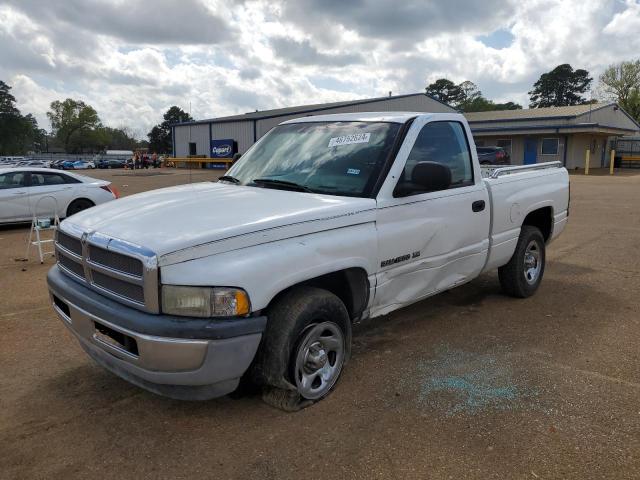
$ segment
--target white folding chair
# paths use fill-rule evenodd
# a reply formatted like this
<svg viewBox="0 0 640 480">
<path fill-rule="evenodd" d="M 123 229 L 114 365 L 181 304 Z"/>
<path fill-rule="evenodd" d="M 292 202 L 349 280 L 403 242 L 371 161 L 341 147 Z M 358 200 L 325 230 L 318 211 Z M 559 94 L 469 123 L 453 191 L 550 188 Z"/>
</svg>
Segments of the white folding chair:
<svg viewBox="0 0 640 480">
<path fill-rule="evenodd" d="M 34 207 L 30 231 L 27 246 L 27 252 L 25 258 L 29 261 L 30 251 L 33 246 L 37 247 L 40 263 L 43 264 L 45 255 L 55 255 L 55 249 L 50 251 L 43 251 L 43 244 L 53 243 L 55 240 L 55 230 L 59 227 L 58 204 L 56 198 L 52 196 L 44 196 L 39 198 Z M 52 201 L 54 208 L 53 223 L 51 223 L 51 215 L 42 216 L 44 217 L 39 216 L 40 208 L 43 200 L 48 200 Z M 51 238 L 43 238 L 40 233 L 45 231 L 51 231 L 53 234 Z"/>
</svg>

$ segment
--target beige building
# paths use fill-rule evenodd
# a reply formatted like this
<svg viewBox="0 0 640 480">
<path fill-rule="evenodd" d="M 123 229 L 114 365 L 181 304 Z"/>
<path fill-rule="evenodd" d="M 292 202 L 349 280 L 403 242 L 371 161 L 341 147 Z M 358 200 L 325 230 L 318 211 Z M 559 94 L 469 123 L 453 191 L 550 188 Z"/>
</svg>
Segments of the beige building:
<svg viewBox="0 0 640 480">
<path fill-rule="evenodd" d="M 516 110 L 479 112 L 465 114 L 473 133 L 477 146 L 502 146 L 511 154 L 511 164 L 530 164 L 551 161 L 561 161 L 568 169 L 583 168 L 585 164 L 586 150 L 590 150 L 590 168 L 605 167 L 609 165 L 611 141 L 618 136 L 638 134 L 640 126 L 623 110 L 616 103 L 598 103 L 598 104 Z"/>
</svg>

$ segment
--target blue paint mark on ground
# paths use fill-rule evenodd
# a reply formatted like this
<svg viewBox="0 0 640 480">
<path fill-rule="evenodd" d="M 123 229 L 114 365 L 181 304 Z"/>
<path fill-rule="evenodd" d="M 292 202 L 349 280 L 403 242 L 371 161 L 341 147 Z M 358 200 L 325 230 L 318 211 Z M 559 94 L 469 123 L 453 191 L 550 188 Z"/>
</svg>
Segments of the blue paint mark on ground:
<svg viewBox="0 0 640 480">
<path fill-rule="evenodd" d="M 446 410 L 448 415 L 463 414 L 475 414 L 487 409 L 508 410 L 519 408 L 529 408 L 534 405 L 532 401 L 537 393 L 523 385 L 514 378 L 513 370 L 505 355 L 479 354 L 444 348 L 431 360 L 419 362 L 418 369 L 420 385 L 419 392 L 419 402 L 423 405 Z"/>
</svg>

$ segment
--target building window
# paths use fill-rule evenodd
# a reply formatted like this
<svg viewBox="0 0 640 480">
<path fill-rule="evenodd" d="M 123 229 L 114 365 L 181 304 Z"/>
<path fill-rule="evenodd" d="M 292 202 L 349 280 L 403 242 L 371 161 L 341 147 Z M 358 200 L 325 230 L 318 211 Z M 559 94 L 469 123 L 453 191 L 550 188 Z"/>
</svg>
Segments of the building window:
<svg viewBox="0 0 640 480">
<path fill-rule="evenodd" d="M 189 145 L 189 154 L 190 156 L 194 156 L 197 155 L 197 151 L 196 144 L 195 142 L 190 142 Z"/>
<path fill-rule="evenodd" d="M 542 143 L 541 155 L 558 155 L 559 149 L 559 138 L 543 138 Z"/>
<path fill-rule="evenodd" d="M 512 140 L 510 139 L 498 139 L 496 142 L 496 146 L 503 148 L 508 154 L 510 157 L 512 154 Z"/>
</svg>

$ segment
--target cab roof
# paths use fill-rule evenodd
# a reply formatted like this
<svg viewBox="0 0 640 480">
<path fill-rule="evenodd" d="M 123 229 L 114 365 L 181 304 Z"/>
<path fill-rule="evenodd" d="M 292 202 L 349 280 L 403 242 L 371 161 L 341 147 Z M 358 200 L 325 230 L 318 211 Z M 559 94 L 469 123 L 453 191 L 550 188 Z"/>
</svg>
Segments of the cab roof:
<svg viewBox="0 0 640 480">
<path fill-rule="evenodd" d="M 448 117 L 446 118 L 457 117 L 464 118 L 461 114 L 449 113 L 410 112 L 360 112 L 356 113 L 347 113 L 307 116 L 286 121 L 279 124 L 285 124 L 311 122 L 326 122 L 349 121 L 378 122 L 405 123 L 412 118 L 421 117 Z"/>
</svg>

